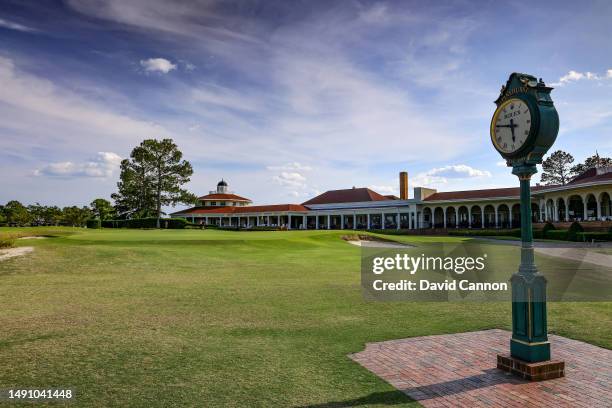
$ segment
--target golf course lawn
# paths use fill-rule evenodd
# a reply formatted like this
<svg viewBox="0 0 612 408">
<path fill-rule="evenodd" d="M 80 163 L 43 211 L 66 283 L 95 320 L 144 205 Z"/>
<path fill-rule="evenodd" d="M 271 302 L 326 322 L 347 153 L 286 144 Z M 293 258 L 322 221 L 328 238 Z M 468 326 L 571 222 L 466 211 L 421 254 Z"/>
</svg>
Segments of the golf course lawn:
<svg viewBox="0 0 612 408">
<path fill-rule="evenodd" d="M 49 228 L 9 229 L 0 227 L 0 237 L 9 233 L 63 235 L 47 239 L 16 241 L 18 246 L 34 246 L 33 253 L 0 262 L 0 388 L 30 388 L 71 387 L 77 390 L 76 404 L 70 406 L 198 407 L 355 406 L 419 406 L 347 357 L 349 353 L 363 350 L 365 343 L 415 336 L 510 327 L 510 303 L 455 303 L 365 302 L 360 289 L 360 249 L 341 240 L 341 231 L 241 232 L 206 230 L 97 230 Z M 612 303 L 575 303 L 549 304 L 549 332 L 612 348 Z M 486 243 L 487 252 L 507 255 L 509 268 L 517 267 L 519 248 Z M 462 238 L 391 236 L 387 238 L 413 243 L 437 241 L 456 242 Z"/>
</svg>

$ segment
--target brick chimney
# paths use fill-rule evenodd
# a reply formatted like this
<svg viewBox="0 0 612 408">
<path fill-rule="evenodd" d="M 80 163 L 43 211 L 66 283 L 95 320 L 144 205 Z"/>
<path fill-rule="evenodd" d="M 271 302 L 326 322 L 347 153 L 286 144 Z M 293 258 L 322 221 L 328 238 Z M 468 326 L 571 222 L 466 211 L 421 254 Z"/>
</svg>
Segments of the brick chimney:
<svg viewBox="0 0 612 408">
<path fill-rule="evenodd" d="M 402 200 L 407 200 L 408 198 L 408 173 L 404 171 L 403 171 L 399 173 L 399 177 L 400 185 L 399 184 L 400 198 Z"/>
</svg>

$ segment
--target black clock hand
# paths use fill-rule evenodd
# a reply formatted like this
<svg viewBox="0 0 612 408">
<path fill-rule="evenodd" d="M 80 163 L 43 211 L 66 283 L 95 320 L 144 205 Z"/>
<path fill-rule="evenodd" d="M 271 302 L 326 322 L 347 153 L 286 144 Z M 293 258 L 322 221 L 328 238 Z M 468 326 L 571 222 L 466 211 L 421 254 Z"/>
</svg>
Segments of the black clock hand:
<svg viewBox="0 0 612 408">
<path fill-rule="evenodd" d="M 512 134 L 512 139 L 514 143 L 515 141 L 515 137 L 514 128 L 519 126 L 515 124 L 514 125 L 513 119 L 510 119 L 510 124 L 509 126 L 511 130 Z"/>
</svg>

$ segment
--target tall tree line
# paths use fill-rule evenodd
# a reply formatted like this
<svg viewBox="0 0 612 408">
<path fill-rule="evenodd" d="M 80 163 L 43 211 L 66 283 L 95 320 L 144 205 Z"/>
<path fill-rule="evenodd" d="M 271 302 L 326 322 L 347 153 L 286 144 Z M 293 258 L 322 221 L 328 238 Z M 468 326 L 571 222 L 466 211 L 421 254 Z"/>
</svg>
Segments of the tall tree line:
<svg viewBox="0 0 612 408">
<path fill-rule="evenodd" d="M 20 202 L 15 200 L 10 201 L 4 205 L 0 205 L 0 225 L 19 226 L 68 226 L 81 227 L 85 225 L 88 219 L 95 218 L 103 220 L 113 218 L 116 214 L 114 208 L 110 202 L 101 198 L 92 201 L 91 205 L 82 207 L 74 206 L 67 206 L 62 208 L 55 206 L 47 206 L 37 203 L 26 206 Z"/>
</svg>

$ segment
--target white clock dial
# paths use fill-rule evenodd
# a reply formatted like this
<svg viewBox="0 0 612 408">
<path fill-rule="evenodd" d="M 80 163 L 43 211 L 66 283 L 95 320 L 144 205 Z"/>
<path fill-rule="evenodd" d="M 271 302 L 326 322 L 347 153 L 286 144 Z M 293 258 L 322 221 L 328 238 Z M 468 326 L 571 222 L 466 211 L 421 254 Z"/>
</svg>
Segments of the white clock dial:
<svg viewBox="0 0 612 408">
<path fill-rule="evenodd" d="M 517 151 L 523 147 L 530 133 L 532 122 L 531 113 L 528 106 L 523 100 L 516 98 L 511 98 L 498 107 L 494 114 L 491 126 L 491 134 L 492 140 L 497 149 L 504 153 L 511 154 Z"/>
</svg>

